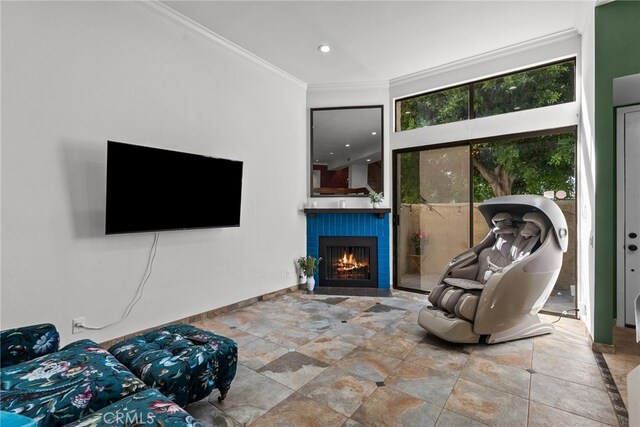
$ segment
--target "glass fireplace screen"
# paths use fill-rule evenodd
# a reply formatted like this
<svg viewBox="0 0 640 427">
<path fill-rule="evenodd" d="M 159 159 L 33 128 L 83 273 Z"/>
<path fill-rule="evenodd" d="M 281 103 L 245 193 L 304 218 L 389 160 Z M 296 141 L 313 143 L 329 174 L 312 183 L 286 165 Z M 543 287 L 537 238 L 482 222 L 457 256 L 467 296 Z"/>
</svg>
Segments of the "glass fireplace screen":
<svg viewBox="0 0 640 427">
<path fill-rule="evenodd" d="M 327 260 L 327 279 L 332 280 L 369 280 L 371 275 L 370 266 L 370 248 L 367 246 L 329 246 L 326 250 Z"/>
<path fill-rule="evenodd" d="M 319 253 L 322 258 L 319 271 L 320 286 L 368 287 L 376 288 L 378 284 L 377 238 L 368 236 L 356 236 L 352 237 L 342 236 L 319 236 Z"/>
</svg>

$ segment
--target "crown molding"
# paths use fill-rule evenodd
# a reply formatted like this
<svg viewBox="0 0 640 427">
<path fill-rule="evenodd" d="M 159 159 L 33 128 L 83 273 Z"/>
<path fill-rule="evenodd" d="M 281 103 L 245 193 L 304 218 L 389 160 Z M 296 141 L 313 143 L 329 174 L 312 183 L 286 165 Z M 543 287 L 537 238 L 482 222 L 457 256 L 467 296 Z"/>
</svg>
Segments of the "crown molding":
<svg viewBox="0 0 640 427">
<path fill-rule="evenodd" d="M 391 79 L 388 87 L 392 87 L 437 75 L 495 60 L 502 57 L 509 56 L 551 44 L 553 44 L 574 38 L 580 35 L 576 29 L 571 28 L 520 43 L 480 54 L 460 60 L 452 62 L 397 78 Z"/>
<path fill-rule="evenodd" d="M 196 22 L 157 0 L 133 0 L 138 4 L 143 6 L 179 25 L 222 46 L 286 80 L 301 88 L 306 89 L 308 85 L 303 81 L 270 63 L 238 45 Z"/>
<path fill-rule="evenodd" d="M 357 82 L 326 83 L 308 84 L 307 89 L 309 92 L 318 91 L 325 91 L 360 90 L 364 90 L 369 89 L 373 90 L 378 89 L 389 89 L 389 81 L 383 81 Z"/>
</svg>

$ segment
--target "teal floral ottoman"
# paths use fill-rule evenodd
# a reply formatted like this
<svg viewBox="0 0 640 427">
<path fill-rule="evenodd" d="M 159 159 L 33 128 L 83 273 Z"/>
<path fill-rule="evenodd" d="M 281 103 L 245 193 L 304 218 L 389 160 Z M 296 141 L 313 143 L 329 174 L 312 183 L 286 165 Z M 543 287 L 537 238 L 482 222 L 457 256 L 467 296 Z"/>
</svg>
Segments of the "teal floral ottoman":
<svg viewBox="0 0 640 427">
<path fill-rule="evenodd" d="M 170 427 L 201 427 L 203 426 L 177 404 L 168 399 L 158 391 L 154 389 L 149 389 L 130 396 L 72 423 L 64 427 L 132 426 L 145 426 L 143 425 Z"/>
<path fill-rule="evenodd" d="M 182 324 L 163 327 L 146 334 L 129 339 L 112 346 L 108 351 L 149 386 L 157 388 L 166 396 L 182 407 L 206 397 L 216 388 L 220 391 L 219 401 L 225 398 L 236 372 L 237 364 L 237 345 L 233 340 L 189 325 Z"/>
</svg>

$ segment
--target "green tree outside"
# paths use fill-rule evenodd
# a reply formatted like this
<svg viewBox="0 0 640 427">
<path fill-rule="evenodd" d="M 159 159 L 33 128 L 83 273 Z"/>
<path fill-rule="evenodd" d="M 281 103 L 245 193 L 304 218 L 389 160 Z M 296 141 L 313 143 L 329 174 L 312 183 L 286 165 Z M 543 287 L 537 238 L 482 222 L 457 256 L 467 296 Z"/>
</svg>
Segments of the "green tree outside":
<svg viewBox="0 0 640 427">
<path fill-rule="evenodd" d="M 473 179 L 474 197 L 474 202 L 481 202 L 492 197 L 516 194 L 540 194 L 548 190 L 562 190 L 566 192 L 568 198 L 575 198 L 575 178 L 574 173 L 576 137 L 576 133 L 563 133 L 529 138 L 478 144 L 472 145 L 472 159 L 474 167 Z"/>
</svg>

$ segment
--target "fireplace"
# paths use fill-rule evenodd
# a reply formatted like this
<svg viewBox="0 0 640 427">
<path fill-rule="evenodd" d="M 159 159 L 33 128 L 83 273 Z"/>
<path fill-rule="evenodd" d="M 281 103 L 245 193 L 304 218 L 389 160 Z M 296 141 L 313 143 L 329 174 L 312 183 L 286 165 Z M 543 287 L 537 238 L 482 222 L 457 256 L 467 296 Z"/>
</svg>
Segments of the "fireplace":
<svg viewBox="0 0 640 427">
<path fill-rule="evenodd" d="M 320 263 L 319 274 L 319 286 L 342 287 L 378 287 L 378 265 L 377 237 L 351 237 L 319 236 L 319 255 L 324 260 Z"/>
</svg>

